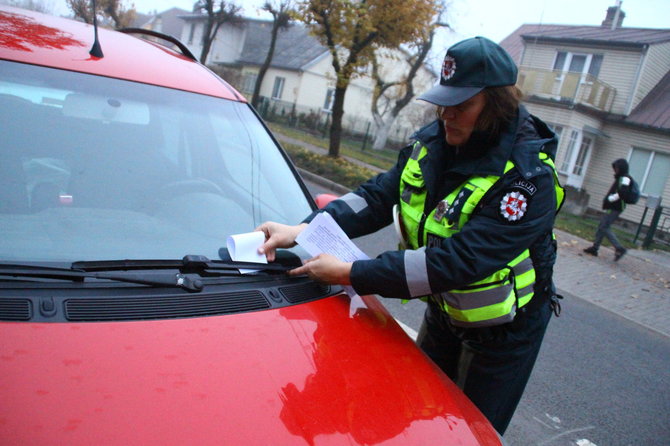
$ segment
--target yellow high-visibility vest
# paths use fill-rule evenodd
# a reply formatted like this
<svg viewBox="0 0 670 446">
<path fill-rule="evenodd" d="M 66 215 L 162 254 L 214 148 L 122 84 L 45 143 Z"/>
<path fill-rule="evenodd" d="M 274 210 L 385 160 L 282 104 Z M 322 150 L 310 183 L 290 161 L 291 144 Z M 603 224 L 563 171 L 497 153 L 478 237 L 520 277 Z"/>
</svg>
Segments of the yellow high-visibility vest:
<svg viewBox="0 0 670 446">
<path fill-rule="evenodd" d="M 418 162 L 427 154 L 427 148 L 417 142 L 401 176 L 400 187 L 400 213 L 406 236 L 408 248 L 416 249 L 427 244 L 429 233 L 442 238 L 448 238 L 460 231 L 470 218 L 475 208 L 483 196 L 501 178 L 495 175 L 471 177 L 452 191 L 441 203 L 442 209 L 440 205 L 424 216 L 424 205 L 427 193 L 424 177 Z M 448 314 L 455 325 L 464 326 L 488 326 L 502 324 L 513 320 L 517 310 L 527 304 L 532 298 L 534 293 L 535 273 L 528 248 L 504 267 L 487 277 L 471 284 L 431 296 L 438 301 L 442 309 Z M 540 159 L 553 169 L 558 211 L 564 199 L 564 191 L 558 182 L 558 176 L 552 160 L 545 153 L 540 153 Z M 504 174 L 515 167 L 513 161 L 507 161 Z M 445 215 L 441 218 L 435 218 L 436 211 Z"/>
</svg>

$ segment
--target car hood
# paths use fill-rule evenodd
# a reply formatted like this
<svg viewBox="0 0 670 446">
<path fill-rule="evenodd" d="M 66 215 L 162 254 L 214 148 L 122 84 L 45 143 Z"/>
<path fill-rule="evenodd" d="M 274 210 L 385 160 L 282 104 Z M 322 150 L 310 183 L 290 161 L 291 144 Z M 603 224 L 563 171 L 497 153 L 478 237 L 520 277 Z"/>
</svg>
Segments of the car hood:
<svg viewBox="0 0 670 446">
<path fill-rule="evenodd" d="M 414 345 L 374 296 L 365 296 L 355 313 L 346 294 L 304 304 L 273 310 L 222 316 L 151 321 L 90 323 L 0 323 L 0 437 L 18 444 L 246 444 L 434 444 L 437 438 L 441 444 L 497 444 L 499 438 L 482 416 L 454 385 Z"/>
</svg>

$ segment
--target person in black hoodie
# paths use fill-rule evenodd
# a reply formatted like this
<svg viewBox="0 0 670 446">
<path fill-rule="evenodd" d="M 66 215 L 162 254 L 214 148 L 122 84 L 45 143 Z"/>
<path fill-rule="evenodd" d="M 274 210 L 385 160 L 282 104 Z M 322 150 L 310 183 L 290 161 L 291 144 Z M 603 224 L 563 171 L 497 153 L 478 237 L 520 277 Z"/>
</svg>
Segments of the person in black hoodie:
<svg viewBox="0 0 670 446">
<path fill-rule="evenodd" d="M 622 197 L 629 193 L 632 183 L 632 179 L 628 173 L 629 169 L 628 162 L 624 159 L 617 159 L 612 164 L 615 179 L 603 201 L 602 207 L 606 212 L 601 218 L 595 235 L 595 239 L 593 245 L 583 250 L 586 254 L 597 256 L 599 248 L 604 237 L 607 238 L 615 249 L 615 255 L 614 260 L 617 261 L 628 251 L 621 244 L 611 229 L 612 224 L 616 221 L 625 208 L 625 202 Z"/>
</svg>

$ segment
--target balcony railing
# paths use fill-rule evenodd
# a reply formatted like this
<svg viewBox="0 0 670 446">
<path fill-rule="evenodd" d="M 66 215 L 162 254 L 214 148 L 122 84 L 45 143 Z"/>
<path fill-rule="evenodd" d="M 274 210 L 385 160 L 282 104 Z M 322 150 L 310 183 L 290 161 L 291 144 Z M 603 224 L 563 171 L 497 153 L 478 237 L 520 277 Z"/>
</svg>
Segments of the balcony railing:
<svg viewBox="0 0 670 446">
<path fill-rule="evenodd" d="M 601 111 L 610 112 L 616 95 L 616 89 L 609 85 L 588 74 L 547 70 L 524 67 L 520 67 L 517 86 L 521 89 L 526 96 L 534 96 L 574 104 L 584 104 Z"/>
</svg>

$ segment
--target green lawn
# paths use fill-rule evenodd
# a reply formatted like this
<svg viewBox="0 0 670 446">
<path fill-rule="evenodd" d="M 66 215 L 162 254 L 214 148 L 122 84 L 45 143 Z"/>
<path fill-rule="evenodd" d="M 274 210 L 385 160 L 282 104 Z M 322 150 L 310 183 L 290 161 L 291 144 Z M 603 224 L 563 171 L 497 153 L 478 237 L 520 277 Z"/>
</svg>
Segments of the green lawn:
<svg viewBox="0 0 670 446">
<path fill-rule="evenodd" d="M 371 165 L 385 170 L 394 165 L 398 154 L 397 151 L 384 150 L 380 151 L 374 151 L 368 146 L 372 143 L 368 142 L 366 150 L 362 150 L 362 142 L 345 139 L 342 140 L 340 148 L 340 155 L 354 158 Z M 328 138 L 325 138 L 289 127 L 281 124 L 267 122 L 268 125 L 272 131 L 297 139 L 324 149 L 328 151 L 329 142 Z"/>
</svg>

